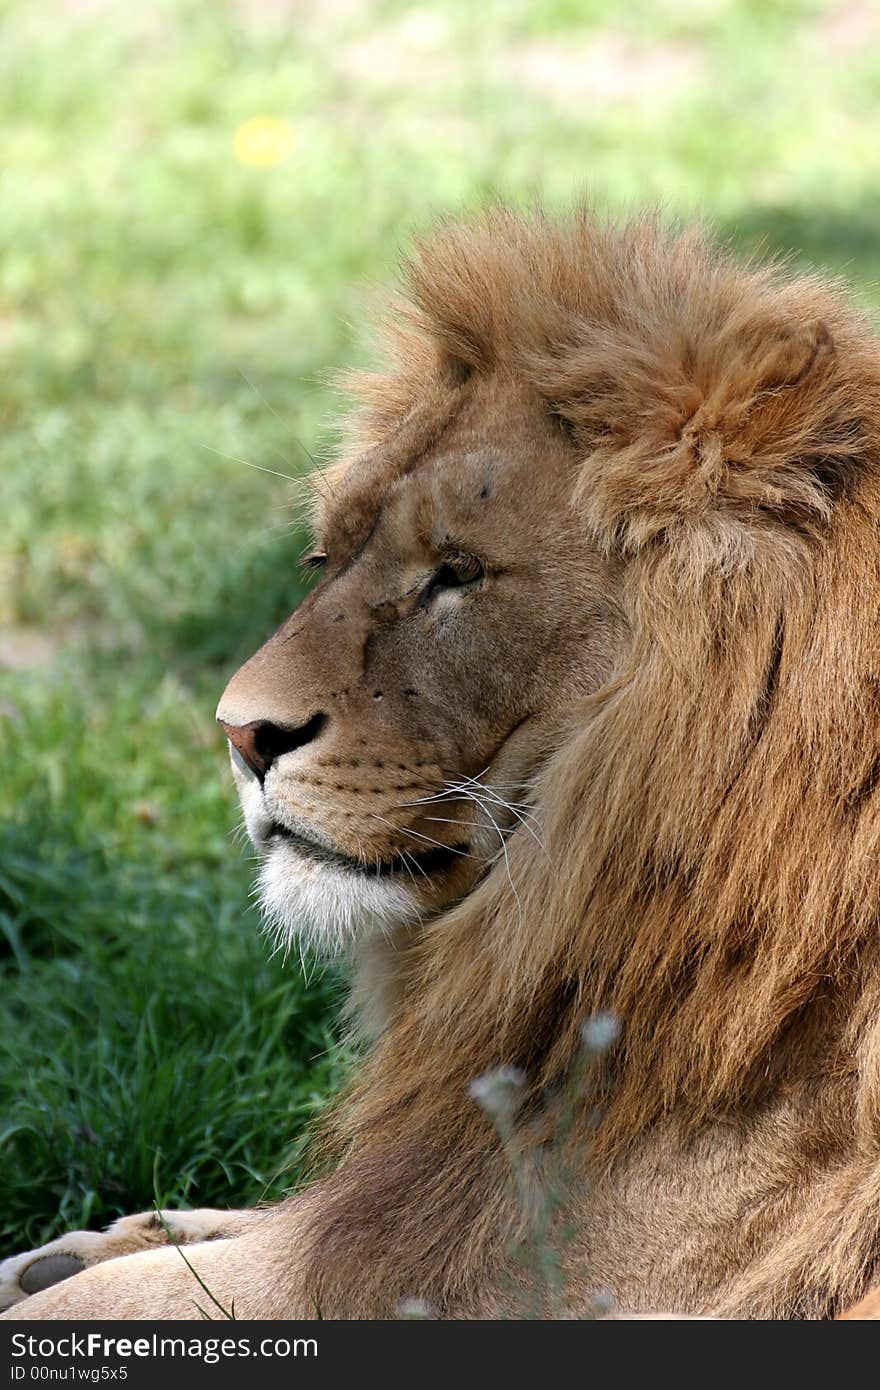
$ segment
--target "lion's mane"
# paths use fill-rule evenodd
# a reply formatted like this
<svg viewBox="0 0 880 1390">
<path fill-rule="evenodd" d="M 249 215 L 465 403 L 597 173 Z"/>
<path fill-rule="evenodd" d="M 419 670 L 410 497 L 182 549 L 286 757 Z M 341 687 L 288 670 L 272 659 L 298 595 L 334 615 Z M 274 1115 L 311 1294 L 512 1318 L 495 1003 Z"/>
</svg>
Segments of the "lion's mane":
<svg viewBox="0 0 880 1390">
<path fill-rule="evenodd" d="M 323 1311 L 391 1309 L 396 1297 L 418 1293 L 451 1310 L 473 1308 L 473 1291 L 498 1263 L 499 1231 L 511 1228 L 509 1181 L 490 1124 L 465 1094 L 471 1078 L 502 1062 L 523 1068 L 534 1106 L 570 1067 L 584 1018 L 611 1008 L 623 1022 L 603 1121 L 591 1149 L 601 1167 L 670 1115 L 686 1130 L 759 1107 L 787 1086 L 815 1077 L 815 1150 L 845 1154 L 849 1167 L 822 1256 L 824 1285 L 840 1300 L 858 1295 L 872 1255 L 859 1216 L 880 1155 L 880 351 L 868 325 L 835 286 L 776 267 L 741 266 L 699 234 L 671 235 L 652 219 L 614 231 L 579 213 L 563 225 L 499 212 L 475 224 L 444 226 L 408 265 L 408 296 L 396 318 L 393 366 L 359 381 L 358 441 L 380 441 L 419 399 L 451 390 L 473 373 L 512 372 L 561 419 L 574 444 L 576 502 L 593 541 L 622 562 L 631 642 L 614 682 L 578 707 L 532 791 L 545 847 L 520 834 L 508 846 L 518 901 L 500 864 L 462 904 L 426 926 L 398 955 L 403 997 L 335 1118 L 330 1145 L 337 1167 L 318 1183 L 324 1197 L 309 1236 L 313 1295 Z"/>
</svg>

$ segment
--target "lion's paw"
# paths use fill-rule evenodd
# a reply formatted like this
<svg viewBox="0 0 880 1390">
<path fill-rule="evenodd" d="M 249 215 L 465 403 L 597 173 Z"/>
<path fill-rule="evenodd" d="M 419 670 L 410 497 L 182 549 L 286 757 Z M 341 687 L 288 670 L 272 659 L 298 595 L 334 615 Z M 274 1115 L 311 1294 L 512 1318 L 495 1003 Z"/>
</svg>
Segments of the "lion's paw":
<svg viewBox="0 0 880 1390">
<path fill-rule="evenodd" d="M 95 1260 L 92 1247 L 103 1238 L 99 1234 L 90 1232 L 75 1232 L 48 1243 L 35 1250 L 12 1256 L 0 1262 L 0 1313 L 24 1298 L 80 1272 Z"/>
<path fill-rule="evenodd" d="M 248 1214 L 207 1209 L 192 1211 L 166 1211 L 159 1217 L 154 1211 L 120 1218 L 103 1232 L 80 1231 L 69 1233 L 38 1248 L 0 1261 L 0 1313 L 27 1297 L 79 1273 L 90 1266 L 110 1259 L 167 1244 L 182 1244 L 225 1237 L 233 1233 Z"/>
</svg>

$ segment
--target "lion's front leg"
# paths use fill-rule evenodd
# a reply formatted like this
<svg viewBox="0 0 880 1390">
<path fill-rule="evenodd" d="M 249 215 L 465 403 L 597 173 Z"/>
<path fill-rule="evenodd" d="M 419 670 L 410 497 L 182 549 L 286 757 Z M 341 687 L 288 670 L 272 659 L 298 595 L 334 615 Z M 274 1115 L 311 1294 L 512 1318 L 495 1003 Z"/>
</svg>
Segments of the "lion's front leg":
<svg viewBox="0 0 880 1390">
<path fill-rule="evenodd" d="M 79 1231 L 68 1233 L 34 1250 L 12 1256 L 0 1262 L 0 1312 L 97 1264 L 170 1244 L 179 1245 L 209 1241 L 241 1234 L 254 1222 L 254 1212 L 201 1209 L 192 1211 L 163 1210 L 161 1218 L 154 1212 L 142 1213 L 118 1219 L 103 1232 Z"/>
</svg>

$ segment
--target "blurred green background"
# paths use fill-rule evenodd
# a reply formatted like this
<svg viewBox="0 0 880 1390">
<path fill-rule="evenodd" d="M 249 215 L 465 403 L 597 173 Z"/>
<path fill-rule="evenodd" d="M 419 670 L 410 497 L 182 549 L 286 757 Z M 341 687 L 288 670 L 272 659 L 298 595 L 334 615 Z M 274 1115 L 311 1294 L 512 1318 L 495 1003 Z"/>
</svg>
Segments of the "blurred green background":
<svg viewBox="0 0 880 1390">
<path fill-rule="evenodd" d="M 232 830 L 239 818 L 212 712 L 226 676 L 300 597 L 293 487 L 266 469 L 296 475 L 332 440 L 332 371 L 366 354 L 355 325 L 371 286 L 391 276 L 399 247 L 438 212 L 504 199 L 563 207 L 580 193 L 616 213 L 659 202 L 672 216 L 705 216 L 742 248 L 781 252 L 846 273 L 863 302 L 877 304 L 880 254 L 880 6 L 867 0 L 620 0 L 443 0 L 412 6 L 393 0 L 7 0 L 0 7 L 0 760 L 0 1253 L 161 1201 L 232 1206 L 277 1193 L 297 1175 L 294 1139 L 346 1071 L 333 1020 L 340 984 L 334 972 L 269 959 L 249 897 L 252 868 Z"/>
</svg>

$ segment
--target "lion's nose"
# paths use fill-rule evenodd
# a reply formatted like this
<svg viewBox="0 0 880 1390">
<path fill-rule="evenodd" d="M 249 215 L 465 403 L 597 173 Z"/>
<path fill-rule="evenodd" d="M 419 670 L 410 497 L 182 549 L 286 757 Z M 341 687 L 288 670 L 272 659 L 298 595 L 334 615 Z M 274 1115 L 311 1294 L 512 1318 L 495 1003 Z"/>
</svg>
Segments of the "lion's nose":
<svg viewBox="0 0 880 1390">
<path fill-rule="evenodd" d="M 264 720 L 257 720 L 238 726 L 217 719 L 227 737 L 259 779 L 263 780 L 276 759 L 309 743 L 319 735 L 328 720 L 324 713 L 316 713 L 305 723 L 296 727 L 283 726 Z"/>
</svg>

